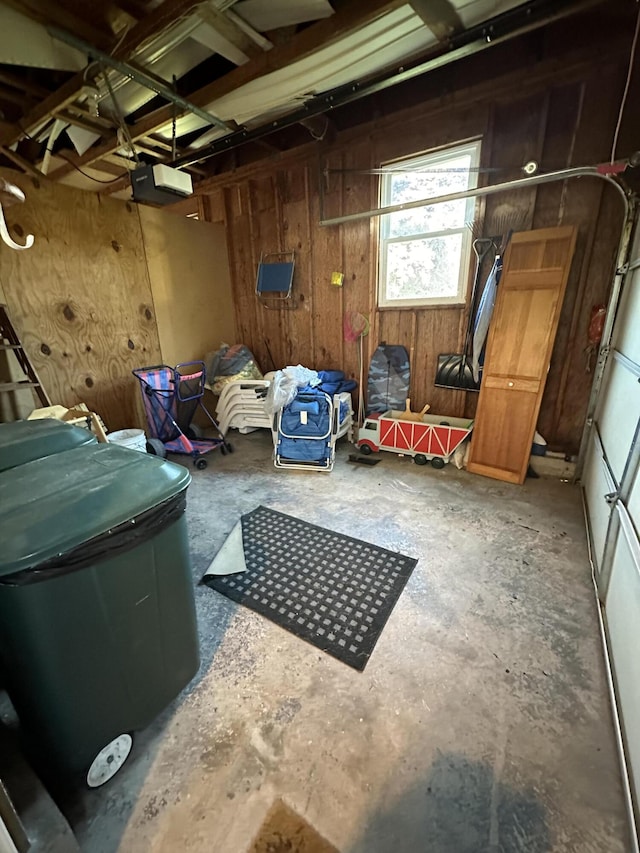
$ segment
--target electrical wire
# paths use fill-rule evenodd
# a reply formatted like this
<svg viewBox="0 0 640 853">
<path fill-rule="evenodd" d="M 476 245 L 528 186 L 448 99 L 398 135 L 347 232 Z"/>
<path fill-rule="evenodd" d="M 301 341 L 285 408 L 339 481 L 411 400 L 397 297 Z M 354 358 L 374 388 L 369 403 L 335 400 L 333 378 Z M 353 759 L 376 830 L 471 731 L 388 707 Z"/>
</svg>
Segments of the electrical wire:
<svg viewBox="0 0 640 853">
<path fill-rule="evenodd" d="M 640 4 L 639 7 L 635 30 L 630 53 L 629 62 L 626 80 L 619 111 L 612 144 L 610 163 L 614 163 L 620 129 L 630 85 L 633 68 L 634 64 L 635 54 L 640 28 Z"/>
<path fill-rule="evenodd" d="M 44 150 L 59 157 L 87 178 L 101 184 L 110 184 L 119 181 L 130 173 L 125 172 L 121 175 L 112 179 L 106 180 L 99 179 L 92 176 L 87 173 L 78 166 L 70 159 L 60 152 L 54 152 L 47 146 Z M 18 125 L 26 138 L 37 143 L 38 141 L 22 128 L 22 127 L 18 122 Z"/>
<path fill-rule="evenodd" d="M 84 176 L 91 180 L 101 184 L 111 184 L 116 182 L 129 175 L 128 171 L 117 177 L 107 180 L 99 179 L 92 176 L 83 170 L 70 159 L 60 152 L 57 152 L 56 156 L 58 156 Z"/>
<path fill-rule="evenodd" d="M 117 116 L 119 127 L 122 133 L 125 137 L 136 164 L 140 164 L 140 161 L 131 136 L 110 81 L 107 70 L 102 64 L 102 73 Z"/>
</svg>

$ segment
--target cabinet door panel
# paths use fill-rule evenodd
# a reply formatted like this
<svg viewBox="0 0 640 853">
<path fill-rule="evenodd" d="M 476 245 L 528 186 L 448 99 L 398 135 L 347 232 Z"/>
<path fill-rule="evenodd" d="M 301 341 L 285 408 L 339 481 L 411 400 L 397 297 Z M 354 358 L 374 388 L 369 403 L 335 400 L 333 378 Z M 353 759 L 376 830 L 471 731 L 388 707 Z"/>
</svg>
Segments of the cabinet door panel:
<svg viewBox="0 0 640 853">
<path fill-rule="evenodd" d="M 492 429 L 474 430 L 473 443 L 473 458 L 474 472 L 493 476 L 488 472 L 497 467 L 505 475 L 499 479 L 519 483 L 522 455 L 530 451 L 532 437 L 529 432 L 529 424 L 534 414 L 536 403 L 536 395 L 528 392 L 493 388 L 485 390 L 485 409 L 491 412 Z M 482 466 L 484 470 L 476 470 L 475 466 Z"/>
<path fill-rule="evenodd" d="M 511 289 L 504 291 L 492 321 L 495 326 L 495 336 L 501 344 L 493 347 L 491 362 L 489 366 L 492 375 L 538 379 L 546 372 L 548 364 L 547 353 L 548 330 L 552 326 L 557 307 L 558 289 L 533 290 Z"/>
</svg>

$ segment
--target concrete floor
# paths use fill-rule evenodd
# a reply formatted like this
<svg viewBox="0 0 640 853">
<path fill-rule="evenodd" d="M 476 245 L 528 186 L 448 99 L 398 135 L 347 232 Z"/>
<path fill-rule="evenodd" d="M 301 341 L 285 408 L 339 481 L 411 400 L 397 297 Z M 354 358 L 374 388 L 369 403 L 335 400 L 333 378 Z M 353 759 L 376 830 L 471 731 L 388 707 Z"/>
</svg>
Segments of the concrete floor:
<svg viewBox="0 0 640 853">
<path fill-rule="evenodd" d="M 149 730 L 138 734 L 132 757 L 111 783 L 99 790 L 75 794 L 64 806 L 85 853 L 174 853 L 245 853 L 273 803 L 281 798 L 342 853 L 620 853 L 630 849 L 578 489 L 558 481 L 533 480 L 518 488 L 458 471 L 451 465 L 440 472 L 385 453 L 377 467 L 347 465 L 348 444 L 341 447 L 333 474 L 276 471 L 271 464 L 269 435 L 234 436 L 235 455 L 213 458 L 207 471 L 193 471 L 188 511 L 196 581 L 242 513 L 264 505 L 419 558 L 419 562 L 383 632 L 363 674 L 352 669 L 204 586 L 196 589 L 203 662 L 197 678 Z"/>
</svg>

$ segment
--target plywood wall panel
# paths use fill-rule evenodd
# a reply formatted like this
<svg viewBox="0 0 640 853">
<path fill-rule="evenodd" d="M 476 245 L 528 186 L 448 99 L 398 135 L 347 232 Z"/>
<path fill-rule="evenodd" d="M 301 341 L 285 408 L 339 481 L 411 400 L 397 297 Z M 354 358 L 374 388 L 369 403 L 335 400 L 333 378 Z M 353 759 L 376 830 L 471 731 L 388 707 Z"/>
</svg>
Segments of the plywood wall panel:
<svg viewBox="0 0 640 853">
<path fill-rule="evenodd" d="M 170 365 L 191 360 L 200 360 L 209 352 L 217 350 L 223 342 L 233 342 L 235 338 L 235 314 L 232 301 L 225 229 L 223 225 L 197 221 L 184 216 L 168 218 L 168 214 L 163 210 L 140 206 L 139 213 L 158 330 L 162 360 Z"/>
<path fill-rule="evenodd" d="M 22 187 L 27 197 L 26 204 L 7 209 L 7 218 L 15 234 L 34 233 L 34 248 L 19 253 L 0 245 L 0 276 L 12 319 L 35 366 L 53 401 L 68 406 L 81 402 L 100 413 L 110 429 L 138 425 L 137 384 L 131 374 L 133 368 L 160 360 L 160 349 L 137 209 L 134 205 L 15 174 L 3 169 L 2 174 Z"/>
</svg>

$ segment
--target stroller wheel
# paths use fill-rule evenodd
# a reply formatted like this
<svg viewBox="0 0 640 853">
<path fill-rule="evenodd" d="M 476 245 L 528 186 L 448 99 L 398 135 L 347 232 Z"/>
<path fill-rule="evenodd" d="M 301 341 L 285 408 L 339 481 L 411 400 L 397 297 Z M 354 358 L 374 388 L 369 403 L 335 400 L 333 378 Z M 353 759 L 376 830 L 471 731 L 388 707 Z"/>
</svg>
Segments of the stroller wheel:
<svg viewBox="0 0 640 853">
<path fill-rule="evenodd" d="M 225 444 L 223 442 L 220 446 L 220 451 L 223 456 L 227 454 L 227 449 Z"/>
<path fill-rule="evenodd" d="M 226 442 L 223 446 L 226 450 L 230 454 L 234 452 L 234 449 L 232 444 L 228 442 Z"/>
<path fill-rule="evenodd" d="M 166 449 L 162 441 L 156 438 L 149 438 L 146 443 L 146 447 L 147 453 L 157 456 L 161 458 L 166 458 L 167 454 Z"/>
<path fill-rule="evenodd" d="M 204 434 L 202 428 L 195 424 L 191 424 L 185 431 L 185 435 L 191 440 L 195 440 L 202 439 Z"/>
<path fill-rule="evenodd" d="M 200 457 L 195 460 L 194 464 L 197 469 L 202 470 L 206 468 L 208 464 L 207 460 L 204 458 Z"/>
</svg>

